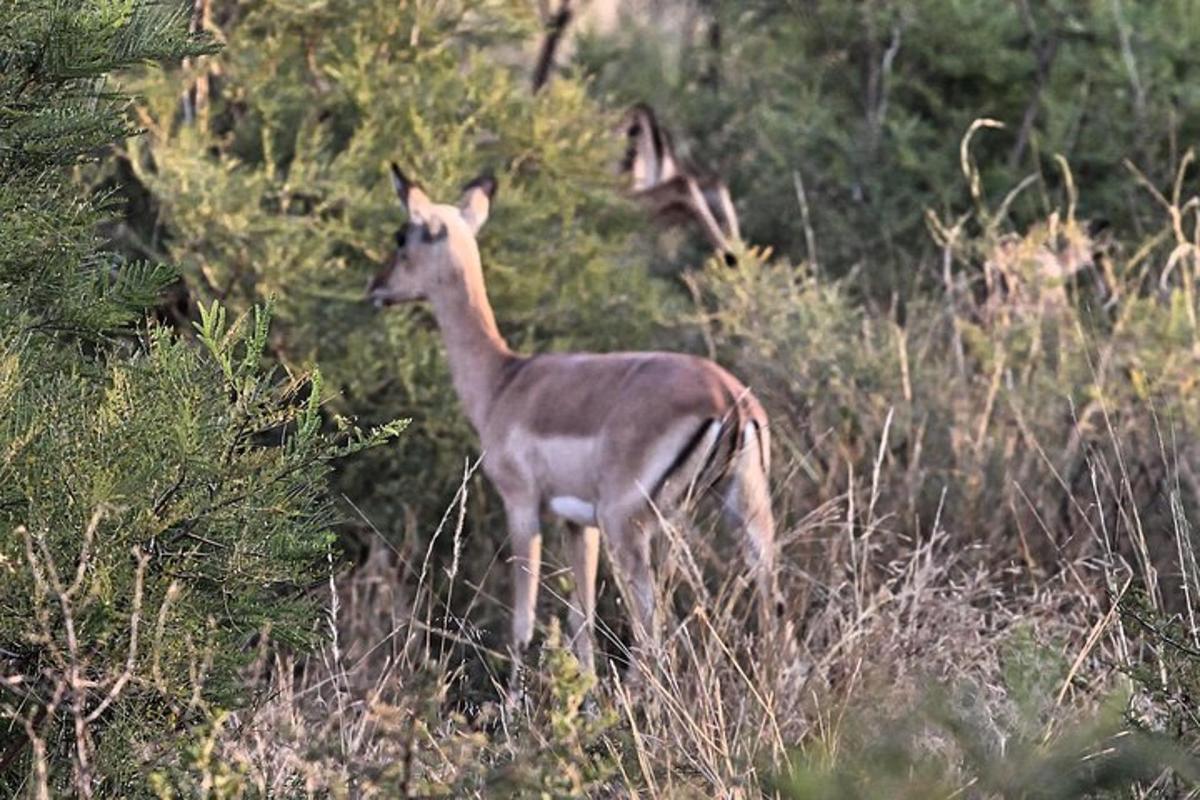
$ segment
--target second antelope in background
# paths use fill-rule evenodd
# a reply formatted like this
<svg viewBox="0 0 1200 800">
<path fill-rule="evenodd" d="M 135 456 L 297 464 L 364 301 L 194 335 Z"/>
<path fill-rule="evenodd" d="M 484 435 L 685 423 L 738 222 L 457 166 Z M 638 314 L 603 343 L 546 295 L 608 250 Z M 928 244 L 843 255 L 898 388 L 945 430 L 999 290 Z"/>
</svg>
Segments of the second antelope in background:
<svg viewBox="0 0 1200 800">
<path fill-rule="evenodd" d="M 727 264 L 733 265 L 736 260 L 731 246 L 741 239 L 737 216 L 727 186 L 718 176 L 682 163 L 677 154 L 670 133 L 660 125 L 654 112 L 648 105 L 639 104 L 632 107 L 623 118 L 622 128 L 627 138 L 626 154 L 622 164 L 622 172 L 630 175 L 634 195 L 646 203 L 661 222 L 670 225 L 693 222 L 698 225 L 713 248 L 721 254 Z"/>
<path fill-rule="evenodd" d="M 541 517 L 546 513 L 566 520 L 570 537 L 575 588 L 570 608 L 577 655 L 584 669 L 593 670 L 593 617 L 601 530 L 631 601 L 635 639 L 641 644 L 653 640 L 655 593 L 649 543 L 661 510 L 667 510 L 696 495 L 712 493 L 745 536 L 747 554 L 757 578 L 764 628 L 774 599 L 774 522 L 768 490 L 769 434 L 765 411 L 745 386 L 714 362 L 690 355 L 666 352 L 514 354 L 497 328 L 486 290 L 476 235 L 488 216 L 496 182 L 488 176 L 469 183 L 456 205 L 435 203 L 393 164 L 393 183 L 410 220 L 397 236 L 397 251 L 369 286 L 369 299 L 378 306 L 427 300 L 442 334 L 454 387 L 483 448 L 482 468 L 503 500 L 511 548 L 513 665 L 519 669 L 523 651 L 532 638 L 541 564 Z"/>
<path fill-rule="evenodd" d="M 1111 287 L 1118 283 L 1099 262 L 1110 243 L 1106 222 L 1079 222 L 1070 214 L 1066 220 L 1060 220 L 1058 212 L 1053 212 L 1046 222 L 1033 225 L 1024 234 L 1010 233 L 998 237 L 983 265 L 985 296 L 980 317 L 989 324 L 1007 318 L 1029 318 L 1058 313 L 1068 307 L 1068 288 L 1090 276 L 1100 298 L 1107 303 L 1116 294 Z M 1169 280 L 1169 269 L 1162 274 L 1162 281 Z"/>
</svg>

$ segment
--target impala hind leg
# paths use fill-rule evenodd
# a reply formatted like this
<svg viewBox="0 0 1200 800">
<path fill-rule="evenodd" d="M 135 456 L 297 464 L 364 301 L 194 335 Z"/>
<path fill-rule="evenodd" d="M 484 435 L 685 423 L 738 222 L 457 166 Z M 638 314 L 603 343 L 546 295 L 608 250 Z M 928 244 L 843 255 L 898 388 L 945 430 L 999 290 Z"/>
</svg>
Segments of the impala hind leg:
<svg viewBox="0 0 1200 800">
<path fill-rule="evenodd" d="M 602 515 L 601 524 L 609 545 L 611 560 L 615 563 L 622 590 L 629 607 L 634 639 L 629 674 L 636 683 L 638 674 L 637 663 L 640 657 L 657 642 L 657 631 L 655 620 L 655 583 L 651 560 L 650 538 L 652 526 L 626 510 Z"/>
<path fill-rule="evenodd" d="M 510 557 L 512 588 L 512 620 L 510 650 L 512 661 L 512 672 L 510 682 L 510 699 L 515 699 L 521 691 L 525 651 L 532 639 L 540 574 L 542 537 L 540 533 L 537 505 L 506 501 L 506 512 L 510 537 Z"/>
<path fill-rule="evenodd" d="M 574 649 L 582 670 L 588 673 L 594 673 L 594 621 L 596 582 L 599 552 L 599 530 L 593 526 L 584 526 L 568 523 L 567 527 L 570 540 L 573 576 L 575 585 L 568 615 L 573 637 Z"/>
<path fill-rule="evenodd" d="M 745 557 L 757 587 L 760 625 L 763 635 L 772 635 L 785 609 L 777 587 L 775 549 L 775 522 L 771 506 L 766 474 L 752 451 L 744 449 L 739 455 L 735 469 L 723 491 L 723 507 L 730 523 L 742 531 Z"/>
</svg>

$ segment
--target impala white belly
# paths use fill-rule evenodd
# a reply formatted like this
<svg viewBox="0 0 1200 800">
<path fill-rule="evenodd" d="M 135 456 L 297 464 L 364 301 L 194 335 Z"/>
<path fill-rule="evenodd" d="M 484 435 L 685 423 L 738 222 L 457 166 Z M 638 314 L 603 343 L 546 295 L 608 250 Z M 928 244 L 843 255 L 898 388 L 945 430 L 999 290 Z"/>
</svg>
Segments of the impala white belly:
<svg viewBox="0 0 1200 800">
<path fill-rule="evenodd" d="M 545 511 L 576 524 L 593 526 L 597 524 L 599 493 L 604 483 L 610 495 L 608 501 L 626 506 L 650 499 L 649 495 L 667 475 L 667 471 L 688 446 L 703 418 L 687 417 L 672 422 L 662 430 L 648 431 L 635 471 L 624 475 L 613 474 L 621 467 L 597 463 L 603 450 L 603 440 L 600 436 L 536 435 L 517 425 L 505 432 L 504 446 L 515 471 L 528 476 L 541 499 Z M 672 499 L 686 489 L 700 466 L 708 456 L 722 428 L 721 422 L 713 420 L 705 432 L 702 440 L 693 446 L 686 463 L 681 464 L 677 475 L 672 475 Z"/>
<path fill-rule="evenodd" d="M 553 498 L 576 498 L 588 503 L 593 503 L 597 474 L 597 452 L 600 442 L 596 437 L 536 436 L 519 430 L 508 439 L 514 455 L 524 466 L 531 478 L 536 482 L 542 496 L 548 504 Z"/>
<path fill-rule="evenodd" d="M 567 520 L 582 525 L 597 525 L 596 514 L 596 508 L 594 504 L 572 496 L 557 496 L 551 498 L 548 503 L 549 510 L 554 514 Z"/>
</svg>

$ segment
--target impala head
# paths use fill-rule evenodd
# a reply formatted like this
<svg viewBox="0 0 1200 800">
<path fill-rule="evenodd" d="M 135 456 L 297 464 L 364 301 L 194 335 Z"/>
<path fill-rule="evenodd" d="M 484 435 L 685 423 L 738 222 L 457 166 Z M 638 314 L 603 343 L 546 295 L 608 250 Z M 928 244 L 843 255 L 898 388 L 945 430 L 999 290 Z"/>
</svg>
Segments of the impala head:
<svg viewBox="0 0 1200 800">
<path fill-rule="evenodd" d="M 467 185 L 456 205 L 435 203 L 393 163 L 391 167 L 393 185 L 408 214 L 407 224 L 396 232 L 396 248 L 388 264 L 375 275 L 368 287 L 368 299 L 378 307 L 431 298 L 442 287 L 459 284 L 467 270 L 480 270 L 480 256 L 475 236 L 488 217 L 491 199 L 496 189 L 496 180 L 490 175 L 480 176 Z"/>
<path fill-rule="evenodd" d="M 634 191 L 645 190 L 673 177 L 678 172 L 673 143 L 668 132 L 660 126 L 652 107 L 639 103 L 630 108 L 623 118 L 621 125 L 627 141 L 625 156 L 620 166 L 620 172 L 630 174 Z"/>
<path fill-rule="evenodd" d="M 722 255 L 727 265 L 734 266 L 738 261 L 729 244 L 741 240 L 736 212 L 727 187 L 716 174 L 679 160 L 670 133 L 660 125 L 652 108 L 644 104 L 636 104 L 622 117 L 621 128 L 626 138 L 626 150 L 619 171 L 628 176 L 633 194 L 643 199 L 653 210 L 660 224 L 673 225 L 691 222 L 697 223 L 711 245 Z"/>
</svg>

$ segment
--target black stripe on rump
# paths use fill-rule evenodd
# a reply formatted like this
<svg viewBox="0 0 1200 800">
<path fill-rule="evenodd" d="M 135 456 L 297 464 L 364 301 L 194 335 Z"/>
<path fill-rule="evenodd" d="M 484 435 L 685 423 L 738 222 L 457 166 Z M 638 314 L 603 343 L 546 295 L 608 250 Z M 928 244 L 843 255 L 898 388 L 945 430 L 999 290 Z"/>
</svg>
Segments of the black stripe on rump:
<svg viewBox="0 0 1200 800">
<path fill-rule="evenodd" d="M 689 460 L 705 438 L 708 428 L 715 423 L 722 423 L 718 418 L 708 418 L 698 428 L 655 484 L 650 495 L 651 498 L 658 498 L 667 481 Z M 711 480 L 706 480 L 702 486 L 700 481 L 712 467 L 721 449 L 722 440 L 726 438 L 731 427 L 736 434 L 737 427 L 735 418 L 733 426 L 723 425 L 703 464 L 694 475 L 696 494 L 706 491 L 724 476 L 731 458 L 736 451 L 736 436 L 733 437 L 735 451 L 725 460 L 725 464 Z"/>
<path fill-rule="evenodd" d="M 763 426 L 758 422 L 752 420 L 749 424 L 753 425 L 758 451 L 760 464 L 764 475 L 769 474 L 768 455 L 763 439 Z"/>
<path fill-rule="evenodd" d="M 667 481 L 689 458 L 702 441 L 708 428 L 715 421 L 711 418 L 705 420 L 688 440 L 686 444 L 656 482 L 650 495 L 651 498 L 657 498 Z"/>
</svg>

